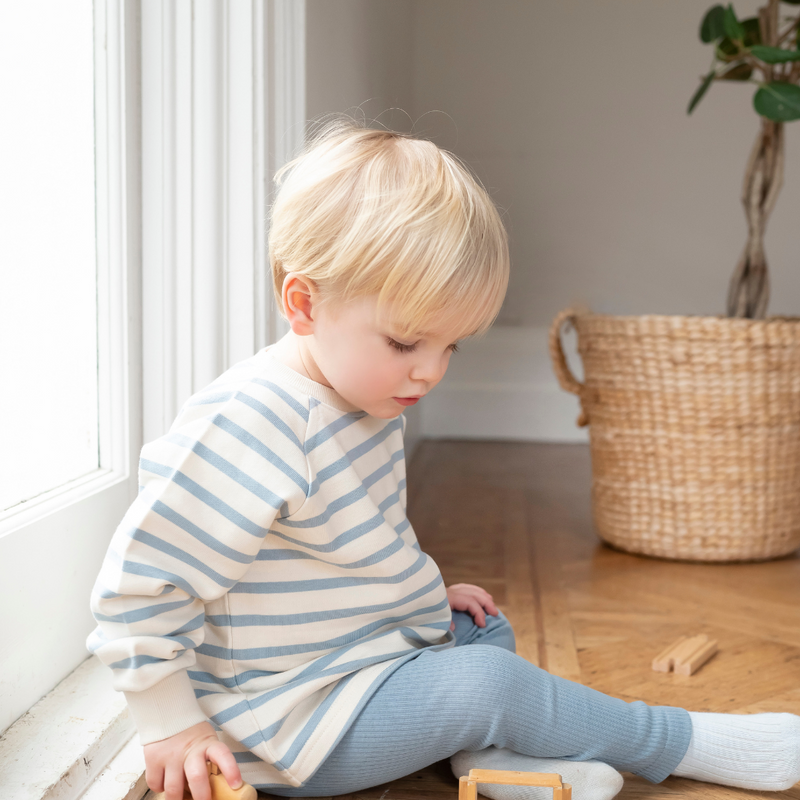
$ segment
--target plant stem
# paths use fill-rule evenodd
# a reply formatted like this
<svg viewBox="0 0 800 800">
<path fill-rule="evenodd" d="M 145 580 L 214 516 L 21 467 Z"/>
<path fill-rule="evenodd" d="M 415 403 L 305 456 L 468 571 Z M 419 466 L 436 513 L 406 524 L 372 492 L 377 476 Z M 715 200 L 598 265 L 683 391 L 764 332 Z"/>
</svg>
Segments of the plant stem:
<svg viewBox="0 0 800 800">
<path fill-rule="evenodd" d="M 779 46 L 785 42 L 791 35 L 797 31 L 798 25 L 800 25 L 800 15 L 798 18 L 794 19 L 790 25 L 778 36 L 777 41 L 777 46 Z"/>
<path fill-rule="evenodd" d="M 728 316 L 762 319 L 765 315 L 769 296 L 769 284 L 766 259 L 764 249 L 764 236 L 768 219 L 773 209 L 783 182 L 784 154 L 784 139 L 783 124 L 762 119 L 762 125 L 748 161 L 742 191 L 742 200 L 748 224 L 748 237 L 744 249 L 731 280 L 728 298 Z"/>
</svg>

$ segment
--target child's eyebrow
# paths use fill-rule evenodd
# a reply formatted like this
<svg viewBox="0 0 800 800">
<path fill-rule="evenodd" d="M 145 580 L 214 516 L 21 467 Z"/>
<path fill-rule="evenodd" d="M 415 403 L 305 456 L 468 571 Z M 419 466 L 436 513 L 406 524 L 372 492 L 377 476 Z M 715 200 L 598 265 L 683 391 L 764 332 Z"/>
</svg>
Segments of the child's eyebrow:
<svg viewBox="0 0 800 800">
<path fill-rule="evenodd" d="M 418 332 L 411 335 L 413 336 L 422 339 L 433 337 L 436 335 L 435 332 Z M 474 335 L 479 331 L 475 330 L 467 334 L 457 337 L 458 340 L 464 339 Z"/>
<path fill-rule="evenodd" d="M 411 332 L 404 336 L 399 333 L 403 327 L 392 322 L 388 322 L 386 326 L 387 331 L 400 338 L 415 339 L 423 339 L 434 338 L 438 335 L 434 331 L 416 332 Z M 478 333 L 478 329 L 476 329 L 471 332 L 457 337 L 457 341 L 468 338 Z"/>
</svg>

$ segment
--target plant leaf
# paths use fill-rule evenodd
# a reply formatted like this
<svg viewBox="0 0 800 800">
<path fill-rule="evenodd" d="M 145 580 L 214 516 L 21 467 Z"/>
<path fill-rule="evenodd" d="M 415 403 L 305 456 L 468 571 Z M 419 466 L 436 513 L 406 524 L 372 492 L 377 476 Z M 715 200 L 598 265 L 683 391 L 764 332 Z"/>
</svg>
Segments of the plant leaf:
<svg viewBox="0 0 800 800">
<path fill-rule="evenodd" d="M 760 23 L 759 18 L 755 17 L 751 17 L 741 21 L 741 23 L 745 31 L 743 43 L 746 47 L 750 47 L 754 45 L 761 44 L 762 38 L 761 40 Z"/>
<path fill-rule="evenodd" d="M 687 110 L 687 114 L 691 114 L 706 92 L 714 79 L 715 75 L 715 70 L 712 69 L 703 79 L 700 85 L 692 97 Z"/>
<path fill-rule="evenodd" d="M 700 40 L 705 43 L 710 43 L 720 38 L 724 35 L 724 29 L 723 22 L 725 14 L 725 8 L 721 5 L 715 5 L 707 11 L 702 21 L 700 29 Z"/>
<path fill-rule="evenodd" d="M 777 47 L 766 46 L 762 45 L 756 45 L 751 48 L 751 53 L 758 58 L 768 64 L 775 64 L 800 60 L 800 50 L 788 50 Z"/>
<path fill-rule="evenodd" d="M 719 41 L 716 47 L 716 57 L 723 62 L 730 62 L 739 59 L 740 49 L 729 37 L 725 37 Z"/>
<path fill-rule="evenodd" d="M 730 80 L 745 81 L 749 80 L 752 75 L 753 69 L 749 64 L 741 62 L 727 69 L 727 71 L 717 77 L 720 79 L 725 80 Z"/>
<path fill-rule="evenodd" d="M 736 17 L 731 3 L 724 11 L 723 26 L 725 34 L 731 39 L 735 41 L 743 41 L 745 32 L 743 27 Z"/>
<path fill-rule="evenodd" d="M 785 122 L 800 119 L 800 86 L 783 82 L 773 82 L 761 86 L 755 94 L 753 102 L 756 111 L 762 116 L 776 122 Z"/>
</svg>

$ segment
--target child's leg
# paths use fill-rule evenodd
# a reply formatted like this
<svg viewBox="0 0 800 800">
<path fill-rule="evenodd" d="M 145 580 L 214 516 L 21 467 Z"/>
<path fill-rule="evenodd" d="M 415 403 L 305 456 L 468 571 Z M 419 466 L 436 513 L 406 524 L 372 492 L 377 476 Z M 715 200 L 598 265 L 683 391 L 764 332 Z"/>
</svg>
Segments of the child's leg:
<svg viewBox="0 0 800 800">
<path fill-rule="evenodd" d="M 560 759 L 548 759 L 520 754 L 508 749 L 491 747 L 478 750 L 460 750 L 449 759 L 455 777 L 469 774 L 470 769 L 504 770 L 561 774 L 563 782 L 571 784 L 574 797 L 580 800 L 609 800 L 618 794 L 623 785 L 623 778 L 614 768 L 599 761 L 593 760 L 583 762 Z M 510 624 L 502 613 L 495 617 L 487 615 L 485 627 L 478 627 L 470 614 L 456 611 L 452 615 L 455 627 L 456 646 L 475 644 L 491 644 L 515 653 L 515 637 Z M 480 791 L 484 796 L 498 800 L 547 800 L 552 794 L 551 789 L 507 786 L 483 786 Z"/>
<path fill-rule="evenodd" d="M 380 687 L 316 775 L 301 789 L 265 789 L 273 793 L 289 796 L 312 796 L 343 794 L 390 781 L 464 750 L 479 750 L 492 745 L 526 755 L 582 761 L 595 759 L 658 783 L 675 769 L 688 748 L 692 729 L 688 713 L 680 708 L 651 707 L 641 702 L 626 703 L 576 683 L 553 676 L 502 648 L 477 644 L 438 652 L 426 652 L 399 667 Z"/>
</svg>

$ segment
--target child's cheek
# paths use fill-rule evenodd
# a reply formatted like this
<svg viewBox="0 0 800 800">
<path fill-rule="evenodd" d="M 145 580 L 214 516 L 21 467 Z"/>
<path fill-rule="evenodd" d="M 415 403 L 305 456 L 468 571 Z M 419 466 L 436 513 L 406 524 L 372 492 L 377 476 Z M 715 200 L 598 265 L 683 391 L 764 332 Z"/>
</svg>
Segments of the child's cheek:
<svg viewBox="0 0 800 800">
<path fill-rule="evenodd" d="M 361 375 L 362 384 L 366 392 L 379 399 L 390 398 L 398 391 L 397 382 L 395 375 L 397 370 L 391 357 L 379 359 L 370 363 L 362 364 Z"/>
</svg>

